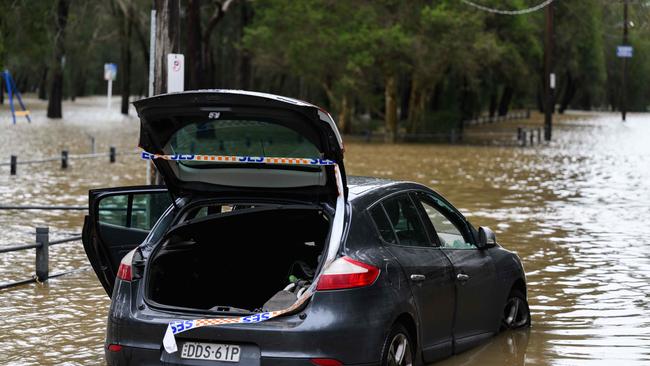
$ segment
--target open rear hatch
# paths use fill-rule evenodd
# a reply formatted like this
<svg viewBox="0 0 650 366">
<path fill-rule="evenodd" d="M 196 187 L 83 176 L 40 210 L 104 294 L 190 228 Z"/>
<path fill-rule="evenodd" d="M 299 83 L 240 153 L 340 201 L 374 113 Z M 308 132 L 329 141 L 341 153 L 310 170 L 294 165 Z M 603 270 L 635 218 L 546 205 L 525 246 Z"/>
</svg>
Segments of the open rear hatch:
<svg viewBox="0 0 650 366">
<path fill-rule="evenodd" d="M 153 161 L 169 189 L 175 196 L 190 195 L 215 195 L 231 192 L 243 193 L 264 191 L 266 195 L 286 195 L 301 196 L 318 197 L 333 203 L 338 195 L 334 165 L 311 164 L 256 164 L 262 158 L 290 158 L 316 162 L 330 160 L 336 163 L 341 174 L 342 186 L 346 187 L 343 160 L 343 145 L 338 131 L 330 114 L 310 104 L 296 100 L 268 94 L 240 91 L 215 90 L 166 94 L 140 100 L 134 103 L 141 121 L 140 145 L 146 152 L 166 156 Z"/>
<path fill-rule="evenodd" d="M 213 90 L 161 95 L 134 102 L 141 121 L 140 145 L 146 152 L 143 157 L 152 159 L 172 195 L 214 199 L 220 201 L 262 198 L 267 201 L 282 202 L 282 208 L 274 209 L 258 205 L 250 207 L 235 204 L 232 211 L 222 211 L 221 206 L 208 208 L 209 216 L 187 219 L 168 233 L 148 262 L 147 297 L 153 305 L 205 312 L 237 311 L 276 310 L 293 302 L 299 294 L 296 290 L 310 285 L 317 278 L 319 269 L 336 258 L 342 234 L 347 191 L 341 138 L 334 122 L 328 113 L 308 103 L 273 95 L 241 91 Z M 292 296 L 281 292 L 294 283 Z M 309 207 L 288 208 L 291 204 Z M 309 283 L 297 283 L 304 278 Z"/>
</svg>

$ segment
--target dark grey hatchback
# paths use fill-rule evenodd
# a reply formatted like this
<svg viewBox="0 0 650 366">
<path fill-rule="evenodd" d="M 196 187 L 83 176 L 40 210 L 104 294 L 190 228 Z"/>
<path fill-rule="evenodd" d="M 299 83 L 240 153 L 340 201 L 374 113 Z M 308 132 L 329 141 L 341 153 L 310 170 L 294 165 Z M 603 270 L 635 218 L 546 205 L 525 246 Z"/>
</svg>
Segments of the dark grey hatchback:
<svg viewBox="0 0 650 366">
<path fill-rule="evenodd" d="M 330 114 L 303 101 L 267 94 L 240 91 L 212 90 L 161 95 L 135 102 L 141 122 L 140 145 L 145 151 L 143 158 L 152 159 L 167 186 L 122 187 L 90 191 L 89 213 L 84 224 L 83 243 L 94 270 L 112 300 L 107 325 L 105 360 L 111 365 L 401 365 L 434 361 L 468 349 L 501 330 L 530 325 L 524 272 L 519 257 L 498 245 L 489 228 L 475 229 L 448 201 L 427 187 L 413 183 L 345 176 L 342 141 Z"/>
</svg>

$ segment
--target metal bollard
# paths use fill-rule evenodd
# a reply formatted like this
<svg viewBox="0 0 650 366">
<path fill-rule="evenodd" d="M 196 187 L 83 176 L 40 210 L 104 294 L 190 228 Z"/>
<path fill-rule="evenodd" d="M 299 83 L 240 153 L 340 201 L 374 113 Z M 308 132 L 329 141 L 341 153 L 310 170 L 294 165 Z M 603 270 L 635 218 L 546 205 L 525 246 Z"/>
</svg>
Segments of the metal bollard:
<svg viewBox="0 0 650 366">
<path fill-rule="evenodd" d="M 35 270 L 36 278 L 39 282 L 47 281 L 49 277 L 49 227 L 36 227 L 36 243 L 41 245 L 36 248 L 35 266 Z"/>
<path fill-rule="evenodd" d="M 10 175 L 16 175 L 17 171 L 17 156 L 15 155 L 11 155 L 10 160 Z"/>
<path fill-rule="evenodd" d="M 61 168 L 63 169 L 67 169 L 68 167 L 68 152 L 67 150 L 63 150 L 61 153 Z"/>
<path fill-rule="evenodd" d="M 109 159 L 110 163 L 115 163 L 116 159 L 116 148 L 113 146 L 111 146 L 109 150 Z"/>
</svg>

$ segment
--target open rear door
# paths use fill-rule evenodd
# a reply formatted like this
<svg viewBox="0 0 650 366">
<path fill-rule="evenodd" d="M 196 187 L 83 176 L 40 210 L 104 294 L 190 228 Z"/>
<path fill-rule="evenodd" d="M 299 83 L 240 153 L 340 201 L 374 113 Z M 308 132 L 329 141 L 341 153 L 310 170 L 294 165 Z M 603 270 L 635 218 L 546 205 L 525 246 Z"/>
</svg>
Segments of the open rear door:
<svg viewBox="0 0 650 366">
<path fill-rule="evenodd" d="M 330 115 L 318 107 L 301 101 L 268 94 L 241 91 L 221 90 L 210 90 L 167 94 L 140 100 L 134 103 L 141 121 L 140 145 L 148 154 L 142 156 L 163 156 L 154 160 L 155 165 L 164 178 L 166 185 L 175 196 L 232 192 L 262 191 L 266 194 L 302 194 L 334 202 L 338 194 L 334 164 L 338 165 L 342 186 L 346 187 L 345 170 L 343 164 L 343 147 L 340 135 Z M 293 164 L 289 163 L 263 164 L 264 158 L 279 161 L 319 162 L 327 161 L 333 164 Z"/>
<path fill-rule="evenodd" d="M 164 186 L 135 186 L 93 190 L 89 191 L 89 213 L 85 218 L 82 237 L 84 248 L 94 271 L 109 296 L 111 296 L 119 264 L 123 256 L 143 242 L 154 225 L 171 204 L 171 197 Z"/>
</svg>

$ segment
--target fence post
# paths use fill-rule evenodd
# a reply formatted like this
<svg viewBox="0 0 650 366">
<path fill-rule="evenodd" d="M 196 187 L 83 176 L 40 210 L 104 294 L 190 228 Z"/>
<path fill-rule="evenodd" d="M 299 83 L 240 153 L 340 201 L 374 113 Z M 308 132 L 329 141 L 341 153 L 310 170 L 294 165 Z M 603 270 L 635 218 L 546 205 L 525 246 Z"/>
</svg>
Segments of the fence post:
<svg viewBox="0 0 650 366">
<path fill-rule="evenodd" d="M 17 171 L 17 156 L 15 155 L 11 155 L 10 160 L 10 175 L 16 175 Z"/>
<path fill-rule="evenodd" d="M 116 148 L 113 146 L 111 146 L 109 150 L 109 157 L 110 163 L 115 163 L 116 159 Z"/>
<path fill-rule="evenodd" d="M 63 169 L 67 169 L 68 167 L 68 152 L 67 150 L 63 150 L 61 153 L 61 168 Z"/>
<path fill-rule="evenodd" d="M 94 154 L 96 153 L 96 149 L 95 138 L 94 136 L 90 136 L 91 144 L 91 153 Z"/>
<path fill-rule="evenodd" d="M 534 140 L 535 134 L 533 130 L 531 130 L 530 133 L 530 145 L 533 146 L 534 144 Z"/>
<path fill-rule="evenodd" d="M 541 128 L 538 128 L 537 130 L 538 144 L 541 144 L 542 140 L 542 133 Z"/>
<path fill-rule="evenodd" d="M 527 143 L 527 131 L 523 130 L 522 133 L 522 137 L 521 142 L 523 143 L 520 145 L 525 147 Z"/>
<path fill-rule="evenodd" d="M 49 227 L 36 227 L 36 243 L 41 245 L 36 249 L 35 268 L 36 279 L 41 282 L 46 281 L 49 277 Z"/>
<path fill-rule="evenodd" d="M 517 127 L 517 140 L 521 140 L 523 131 L 522 127 Z"/>
</svg>

